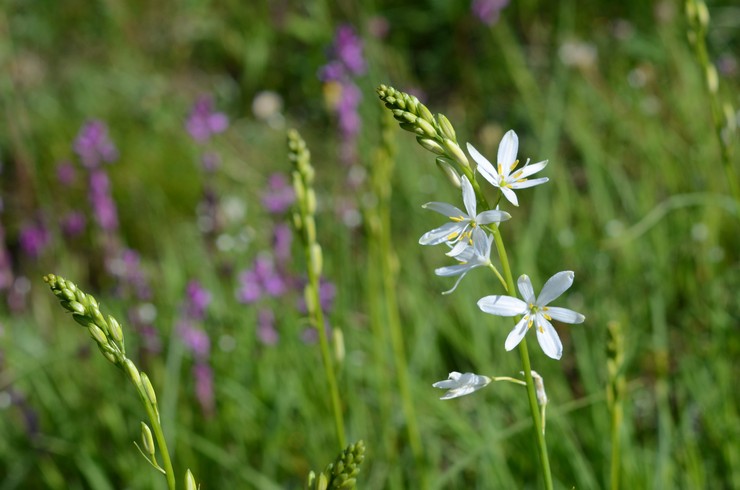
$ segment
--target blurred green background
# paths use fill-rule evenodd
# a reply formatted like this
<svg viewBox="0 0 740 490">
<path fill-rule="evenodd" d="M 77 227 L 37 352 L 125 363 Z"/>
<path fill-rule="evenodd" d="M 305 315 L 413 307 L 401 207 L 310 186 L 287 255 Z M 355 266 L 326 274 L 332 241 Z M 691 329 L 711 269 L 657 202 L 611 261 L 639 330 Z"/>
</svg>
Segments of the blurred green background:
<svg viewBox="0 0 740 490">
<path fill-rule="evenodd" d="M 312 151 L 319 200 L 318 239 L 324 249 L 324 279 L 335 286 L 328 322 L 342 332 L 345 353 L 337 365 L 349 439 L 364 439 L 368 449 L 358 488 L 539 488 L 537 457 L 523 389 L 501 382 L 465 398 L 442 402 L 432 384 L 454 371 L 517 377 L 520 359 L 502 348 L 511 323 L 481 313 L 474 304 L 483 294 L 501 294 L 497 280 L 483 271 L 471 271 L 453 295 L 441 296 L 452 281 L 434 276 L 434 268 L 451 264 L 438 248 L 420 248 L 417 237 L 442 222 L 420 206 L 427 201 L 459 202 L 459 196 L 410 134 L 394 126 L 395 170 L 389 178 L 392 249 L 399 266 L 395 286 L 424 457 L 414 457 L 408 439 L 391 348 L 379 345 L 373 322 L 387 313 L 378 305 L 372 237 L 361 218 L 377 197 L 369 184 L 384 111 L 374 91 L 381 82 L 415 94 L 435 113 L 442 112 L 454 123 L 460 143 L 469 141 L 491 159 L 504 132 L 513 128 L 520 136 L 520 159 L 548 160 L 549 184 L 522 191 L 511 221 L 503 225 L 514 276 L 529 274 L 537 288 L 557 270 L 574 270 L 576 283 L 558 303 L 586 314 L 585 325 L 557 325 L 565 347 L 562 361 L 547 359 L 530 336 L 533 367 L 544 377 L 548 394 L 547 437 L 556 488 L 609 489 L 613 438 L 618 438 L 622 488 L 740 488 L 740 422 L 735 360 L 740 354 L 740 209 L 730 193 L 702 68 L 687 35 L 690 30 L 682 2 L 557 2 L 513 1 L 485 23 L 468 1 L 341 1 L 29 2 L 6 0 L 0 10 L 0 218 L 10 279 L 0 294 L 0 489 L 165 488 L 164 480 L 144 462 L 134 446 L 144 413 L 125 377 L 97 353 L 86 333 L 64 314 L 40 277 L 50 271 L 74 281 L 125 324 L 128 352 L 155 382 L 177 471 L 190 468 L 204 488 L 301 488 L 309 469 L 322 469 L 338 452 L 318 346 L 311 339 L 301 312 L 300 285 L 288 283 L 286 293 L 240 302 L 244 275 L 259 259 L 276 260 L 272 232 L 290 216 L 267 212 L 263 202 L 273 173 L 290 174 L 284 133 L 290 126 L 300 130 Z M 92 118 L 104 121 L 119 156 L 106 170 L 120 223 L 113 237 L 96 229 L 74 143 L 81 127 Z M 361 95 L 355 156 L 342 163 L 343 135 L 335 110 L 337 86 L 318 76 L 331 57 L 335 31 L 350 24 L 360 38 L 367 70 L 351 78 Z M 708 56 L 719 70 L 718 100 L 739 107 L 740 9 L 730 1 L 709 3 Z M 196 327 L 209 338 L 213 406 L 204 405 L 193 369 L 205 361 L 189 348 L 178 326 L 187 315 L 188 282 L 197 280 L 213 298 Z M 607 394 L 607 324 L 619 324 L 624 345 L 624 420 L 614 434 Z M 185 130 L 193 103 L 206 93 L 229 120 L 229 128 L 200 145 Z M 137 252 L 150 295 L 139 294 L 111 273 L 105 256 L 111 243 Z M 86 231 L 71 238 L 59 223 L 74 208 L 87 213 Z M 282 272 L 299 283 L 305 274 L 298 242 Z M 35 223 L 47 233 L 38 253 L 29 253 L 22 233 Z M 59 164 L 73 161 L 77 180 L 69 187 L 58 182 Z M 219 155 L 219 168 L 205 171 L 199 161 L 204 154 Z M 266 310 L 278 342 L 265 341 Z M 737 151 L 729 160 L 738 173 Z"/>
</svg>

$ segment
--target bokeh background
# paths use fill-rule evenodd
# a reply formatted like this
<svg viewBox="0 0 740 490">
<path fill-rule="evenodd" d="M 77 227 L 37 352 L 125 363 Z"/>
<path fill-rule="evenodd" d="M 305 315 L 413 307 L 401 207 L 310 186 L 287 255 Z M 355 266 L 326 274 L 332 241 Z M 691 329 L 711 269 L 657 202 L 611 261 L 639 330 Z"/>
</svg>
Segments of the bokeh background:
<svg viewBox="0 0 740 490">
<path fill-rule="evenodd" d="M 576 284 L 558 303 L 586 314 L 584 325 L 557 325 L 566 349 L 562 361 L 551 361 L 530 338 L 533 367 L 544 377 L 548 394 L 547 437 L 556 488 L 610 488 L 615 452 L 621 488 L 740 488 L 740 428 L 736 360 L 740 355 L 740 208 L 731 193 L 727 163 L 738 173 L 737 151 L 723 161 L 712 104 L 729 104 L 729 120 L 737 121 L 740 39 L 740 9 L 731 1 L 709 2 L 708 60 L 718 71 L 719 90 L 711 98 L 693 40 L 698 35 L 679 1 L 367 1 L 5 1 L 0 19 L 0 489 L 164 488 L 164 482 L 133 447 L 144 413 L 126 377 L 100 356 L 85 332 L 64 313 L 41 279 L 49 271 L 77 282 L 125 325 L 127 350 L 158 388 L 163 422 L 179 474 L 190 468 L 204 488 L 301 488 L 309 469 L 322 469 L 338 452 L 316 335 L 304 319 L 305 263 L 291 228 L 286 129 L 300 129 L 312 152 L 318 198 L 318 239 L 324 250 L 322 301 L 332 338 L 344 340 L 336 361 L 349 439 L 364 439 L 368 449 L 359 488 L 539 488 L 538 465 L 524 391 L 500 382 L 468 397 L 442 402 L 432 384 L 454 371 L 517 377 L 519 357 L 502 348 L 510 323 L 481 313 L 474 304 L 482 295 L 502 293 L 493 275 L 473 270 L 451 296 L 440 295 L 452 285 L 433 270 L 451 262 L 436 248 L 420 248 L 417 238 L 442 218 L 420 208 L 427 201 L 459 202 L 459 196 L 411 134 L 393 126 L 394 169 L 379 190 L 371 185 L 385 112 L 374 91 L 381 82 L 408 92 L 453 122 L 460 142 L 471 142 L 492 159 L 503 132 L 513 128 L 520 136 L 520 158 L 548 159 L 549 184 L 523 191 L 504 231 L 514 274 L 530 274 L 536 289 L 557 270 L 575 270 Z M 392 294 L 403 334 L 410 387 L 424 453 L 414 455 L 398 388 L 398 362 L 387 342 L 385 294 Z M 368 213 L 389 194 L 390 227 L 385 249 L 366 224 Z M 378 250 L 398 267 L 390 290 L 378 278 Z M 623 421 L 615 426 L 608 389 L 622 382 Z M 623 361 L 609 367 L 615 342 L 625 348 Z M 725 147 L 732 151 L 735 132 L 724 129 Z"/>
</svg>

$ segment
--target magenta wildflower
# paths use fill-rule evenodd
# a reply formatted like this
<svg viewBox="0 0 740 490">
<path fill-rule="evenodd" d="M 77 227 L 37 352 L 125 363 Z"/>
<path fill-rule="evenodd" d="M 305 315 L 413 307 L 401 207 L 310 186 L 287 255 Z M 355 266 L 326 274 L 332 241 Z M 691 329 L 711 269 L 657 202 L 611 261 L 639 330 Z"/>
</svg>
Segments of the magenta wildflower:
<svg viewBox="0 0 740 490">
<path fill-rule="evenodd" d="M 21 229 L 19 239 L 21 249 L 29 258 L 36 258 L 40 256 L 49 243 L 50 239 L 49 233 L 45 226 L 40 221 L 26 225 Z"/>
<path fill-rule="evenodd" d="M 292 186 L 288 181 L 284 174 L 280 173 L 273 173 L 268 179 L 267 190 L 262 197 L 262 204 L 269 213 L 276 214 L 282 214 L 288 210 L 295 200 L 295 194 Z"/>
<path fill-rule="evenodd" d="M 193 106 L 186 122 L 186 129 L 195 142 L 200 143 L 204 143 L 208 141 L 212 135 L 224 132 L 228 128 L 229 122 L 228 117 L 223 113 L 214 111 L 212 98 L 208 95 L 202 95 L 196 101 Z"/>
<path fill-rule="evenodd" d="M 279 335 L 275 327 L 275 317 L 273 311 L 269 309 L 260 309 L 258 314 L 257 337 L 264 345 L 275 345 L 279 340 Z"/>
<path fill-rule="evenodd" d="M 110 181 L 106 172 L 102 170 L 94 170 L 90 173 L 89 182 L 88 196 L 95 220 L 101 229 L 107 231 L 112 231 L 118 228 L 117 208 L 111 194 Z"/>
<path fill-rule="evenodd" d="M 193 367 L 193 374 L 195 381 L 195 390 L 197 398 L 205 415 L 212 416 L 215 409 L 213 378 L 213 373 L 211 367 L 205 362 L 197 362 Z"/>
<path fill-rule="evenodd" d="M 190 318 L 194 319 L 201 320 L 205 317 L 205 311 L 212 299 L 209 291 L 202 287 L 200 283 L 196 280 L 191 280 L 186 287 L 186 294 L 188 299 L 187 308 L 187 312 Z"/>
<path fill-rule="evenodd" d="M 336 58 L 346 67 L 350 74 L 356 76 L 364 74 L 367 68 L 365 59 L 363 55 L 363 47 L 361 39 L 357 36 L 353 27 L 344 23 L 336 30 L 333 48 Z"/>
<path fill-rule="evenodd" d="M 118 154 L 117 150 L 109 137 L 107 127 L 104 122 L 97 120 L 90 120 L 84 124 L 80 130 L 74 143 L 74 150 L 78 155 L 83 166 L 90 169 L 98 167 L 103 163 L 110 163 L 114 161 L 118 158 Z"/>
<path fill-rule="evenodd" d="M 290 260 L 292 256 L 291 252 L 291 248 L 293 236 L 291 227 L 285 223 L 278 223 L 273 230 L 273 249 L 278 267 L 284 267 Z"/>
<path fill-rule="evenodd" d="M 475 16 L 485 24 L 489 26 L 493 25 L 498 22 L 500 16 L 500 12 L 509 4 L 509 0 L 473 0 L 471 9 Z"/>
<path fill-rule="evenodd" d="M 74 184 L 77 175 L 77 171 L 72 163 L 68 161 L 63 161 L 58 164 L 56 168 L 56 172 L 58 181 L 65 187 L 69 187 Z"/>
<path fill-rule="evenodd" d="M 84 214 L 79 211 L 72 211 L 65 214 L 61 219 L 61 227 L 64 234 L 69 237 L 77 236 L 84 231 L 86 224 L 86 219 Z"/>
</svg>

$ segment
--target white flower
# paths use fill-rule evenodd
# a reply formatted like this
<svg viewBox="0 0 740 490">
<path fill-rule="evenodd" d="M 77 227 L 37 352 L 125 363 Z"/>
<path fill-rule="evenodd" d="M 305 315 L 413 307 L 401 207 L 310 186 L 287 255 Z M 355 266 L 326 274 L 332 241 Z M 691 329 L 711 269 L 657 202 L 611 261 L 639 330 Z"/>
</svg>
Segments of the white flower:
<svg viewBox="0 0 740 490">
<path fill-rule="evenodd" d="M 510 351 L 520 343 L 529 328 L 536 324 L 537 336 L 539 343 L 546 355 L 554 359 L 560 359 L 562 355 L 562 344 L 550 320 L 554 319 L 564 323 L 575 324 L 582 323 L 585 319 L 584 315 L 566 308 L 546 306 L 552 301 L 557 298 L 572 285 L 574 278 L 574 271 L 562 271 L 552 276 L 545 284 L 539 296 L 535 298 L 534 292 L 530 279 L 527 275 L 522 275 L 518 280 L 518 288 L 523 300 L 515 297 L 498 295 L 487 296 L 478 300 L 478 305 L 482 311 L 495 315 L 509 317 L 520 315 L 524 315 L 507 337 L 505 344 L 506 351 Z"/>
<path fill-rule="evenodd" d="M 476 215 L 476 196 L 472 185 L 466 176 L 462 176 L 461 183 L 463 200 L 467 213 L 452 205 L 446 203 L 436 202 L 427 203 L 422 207 L 435 211 L 448 217 L 451 221 L 440 227 L 427 232 L 418 240 L 421 245 L 435 245 L 445 242 L 453 246 L 451 251 L 446 254 L 454 257 L 462 252 L 467 246 L 483 239 L 484 233 L 478 226 L 507 220 L 512 217 L 506 212 L 497 210 L 488 210 Z"/>
<path fill-rule="evenodd" d="M 518 207 L 518 200 L 513 189 L 523 189 L 547 182 L 547 177 L 530 180 L 526 178 L 543 169 L 548 164 L 547 160 L 530 165 L 528 160 L 522 168 L 514 172 L 519 162 L 516 157 L 518 149 L 518 138 L 514 130 L 509 130 L 502 139 L 498 148 L 497 163 L 496 168 L 479 152 L 469 142 L 467 146 L 468 150 L 473 159 L 478 163 L 477 171 L 494 186 L 499 188 L 506 199 L 514 205 Z"/>
<path fill-rule="evenodd" d="M 454 291 L 462 279 L 468 272 L 474 268 L 482 266 L 489 266 L 491 263 L 490 256 L 493 236 L 482 231 L 481 239 L 474 240 L 472 245 L 467 244 L 465 248 L 454 257 L 460 264 L 435 269 L 435 275 L 446 277 L 460 275 L 451 290 L 443 292 L 442 294 L 448 294 Z"/>
<path fill-rule="evenodd" d="M 466 395 L 474 392 L 486 386 L 491 382 L 491 378 L 481 375 L 477 375 L 473 373 L 468 373 L 462 374 L 458 372 L 450 372 L 447 380 L 436 382 L 432 386 L 436 388 L 450 390 L 439 399 L 443 400 L 450 399 Z"/>
</svg>

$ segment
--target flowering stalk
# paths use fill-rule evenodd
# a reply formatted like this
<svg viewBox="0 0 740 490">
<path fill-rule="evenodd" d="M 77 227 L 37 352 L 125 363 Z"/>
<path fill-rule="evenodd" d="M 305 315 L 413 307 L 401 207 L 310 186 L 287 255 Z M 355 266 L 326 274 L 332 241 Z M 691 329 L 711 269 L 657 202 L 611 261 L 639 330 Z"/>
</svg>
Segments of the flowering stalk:
<svg viewBox="0 0 740 490">
<path fill-rule="evenodd" d="M 62 307 L 71 312 L 74 320 L 85 328 L 96 342 L 103 356 L 123 371 L 133 383 L 146 410 L 152 429 L 142 421 L 142 447 L 135 443 L 146 460 L 156 469 L 165 475 L 169 490 L 176 489 L 175 476 L 161 424 L 156 394 L 146 373 L 140 372 L 133 362 L 126 356 L 123 331 L 117 320 L 110 315 L 105 319 L 101 313 L 98 302 L 92 295 L 84 293 L 72 282 L 53 274 L 47 274 L 44 279 L 61 303 Z M 157 462 L 154 439 L 161 453 L 162 466 Z"/>
<path fill-rule="evenodd" d="M 329 464 L 324 470 L 317 475 L 314 471 L 310 471 L 306 484 L 306 490 L 351 490 L 356 488 L 356 478 L 360 471 L 360 465 L 364 461 L 365 453 L 365 443 L 361 440 L 346 447 L 339 455 L 334 462 Z"/>
<path fill-rule="evenodd" d="M 320 299 L 320 279 L 322 267 L 322 250 L 316 239 L 315 213 L 316 209 L 316 196 L 313 188 L 314 170 L 310 162 L 310 153 L 304 141 L 296 130 L 290 130 L 288 136 L 289 158 L 294 167 L 292 174 L 296 199 L 294 216 L 294 226 L 302 238 L 305 250 L 308 281 L 304 291 L 307 311 L 310 320 L 318 333 L 321 353 L 334 414 L 338 443 L 341 448 L 346 446 L 341 404 L 332 357 L 330 351 Z"/>
<path fill-rule="evenodd" d="M 402 128 L 417 135 L 417 140 L 421 146 L 437 155 L 437 162 L 445 173 L 455 175 L 459 172 L 466 176 L 475 191 L 478 210 L 484 211 L 493 209 L 481 191 L 470 163 L 457 141 L 454 129 L 448 119 L 440 113 L 435 118 L 426 106 L 420 103 L 417 98 L 382 84 L 377 90 L 379 97 L 393 114 L 395 119 L 399 121 Z M 551 490 L 553 486 L 548 454 L 544 436 L 543 423 L 537 399 L 535 383 L 533 378 L 526 340 L 524 337 L 519 344 L 520 357 L 527 387 L 527 393 L 538 449 L 542 475 L 547 489 Z M 485 225 L 486 229 L 492 233 L 501 264 L 507 292 L 512 293 L 515 289 L 506 251 L 499 227 L 495 225 Z M 515 324 L 519 322 L 520 317 L 515 317 Z M 509 155 L 508 147 L 504 154 Z"/>
<path fill-rule="evenodd" d="M 611 419 L 610 425 L 611 433 L 610 488 L 615 489 L 620 488 L 619 482 L 620 478 L 621 462 L 620 435 L 623 418 L 623 403 L 626 387 L 626 383 L 623 370 L 624 364 L 624 339 L 621 324 L 615 320 L 607 324 L 608 339 L 607 348 L 607 369 L 608 381 L 606 397 Z"/>
</svg>

